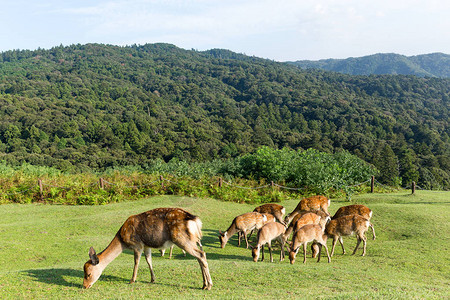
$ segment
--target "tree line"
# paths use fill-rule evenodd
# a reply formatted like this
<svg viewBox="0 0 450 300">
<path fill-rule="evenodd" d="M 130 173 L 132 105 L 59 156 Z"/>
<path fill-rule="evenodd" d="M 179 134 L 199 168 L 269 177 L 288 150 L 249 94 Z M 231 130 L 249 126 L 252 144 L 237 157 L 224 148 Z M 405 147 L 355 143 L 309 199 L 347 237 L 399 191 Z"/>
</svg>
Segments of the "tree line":
<svg viewBox="0 0 450 300">
<path fill-rule="evenodd" d="M 379 180 L 388 185 L 405 185 L 415 180 L 423 188 L 450 188 L 449 105 L 450 79 L 384 75 L 354 76 L 315 70 L 304 70 L 285 64 L 217 49 L 206 51 L 184 50 L 168 44 L 149 44 L 122 47 L 98 44 L 56 46 L 47 50 L 15 50 L 2 52 L 0 56 L 0 160 L 12 165 L 26 163 L 54 167 L 66 171 L 76 172 L 130 166 L 150 167 L 155 160 L 197 162 L 240 158 L 264 146 L 274 149 L 316 150 L 326 153 L 348 152 L 372 164 L 380 171 Z"/>
</svg>

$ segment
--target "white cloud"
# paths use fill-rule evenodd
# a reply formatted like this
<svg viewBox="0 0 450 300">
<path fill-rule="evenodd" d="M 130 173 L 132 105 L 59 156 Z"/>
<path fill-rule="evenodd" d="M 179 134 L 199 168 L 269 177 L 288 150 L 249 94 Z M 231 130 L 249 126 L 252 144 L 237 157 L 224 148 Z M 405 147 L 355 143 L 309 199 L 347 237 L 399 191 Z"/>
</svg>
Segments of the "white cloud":
<svg viewBox="0 0 450 300">
<path fill-rule="evenodd" d="M 50 46 L 73 43 L 98 42 L 114 44 L 126 44 L 154 42 L 169 42 L 185 48 L 208 49 L 217 47 L 280 60 L 355 56 L 384 51 L 402 53 L 420 51 L 445 51 L 450 48 L 448 33 L 450 21 L 447 15 L 450 10 L 450 1 L 446 0 L 233 0 L 86 0 L 69 1 L 43 0 L 36 3 L 24 0 L 16 0 L 2 7 L 0 28 L 10 28 L 2 34 L 2 43 L 10 43 L 9 49 L 17 48 L 16 44 L 25 44 L 31 39 L 36 43 L 49 42 Z"/>
</svg>

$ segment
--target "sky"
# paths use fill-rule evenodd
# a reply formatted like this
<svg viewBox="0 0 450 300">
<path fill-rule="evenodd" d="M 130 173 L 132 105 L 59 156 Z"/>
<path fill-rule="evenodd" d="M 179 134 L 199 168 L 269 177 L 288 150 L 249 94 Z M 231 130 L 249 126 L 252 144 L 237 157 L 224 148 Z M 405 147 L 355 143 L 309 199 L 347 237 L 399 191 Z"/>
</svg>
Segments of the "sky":
<svg viewBox="0 0 450 300">
<path fill-rule="evenodd" d="M 280 61 L 311 60 L 357 57 L 379 53 L 395 53 L 410 56 L 438 52 L 450 54 L 450 1 L 446 0 L 258 0 L 48 0 L 0 0 L 0 52 L 17 49 L 34 50 L 38 48 L 49 49 L 55 46 L 76 44 L 97 43 L 126 46 L 135 44 L 142 45 L 148 43 L 169 43 L 185 49 L 195 49 L 200 51 L 217 48 L 226 49 L 243 54 Z"/>
</svg>

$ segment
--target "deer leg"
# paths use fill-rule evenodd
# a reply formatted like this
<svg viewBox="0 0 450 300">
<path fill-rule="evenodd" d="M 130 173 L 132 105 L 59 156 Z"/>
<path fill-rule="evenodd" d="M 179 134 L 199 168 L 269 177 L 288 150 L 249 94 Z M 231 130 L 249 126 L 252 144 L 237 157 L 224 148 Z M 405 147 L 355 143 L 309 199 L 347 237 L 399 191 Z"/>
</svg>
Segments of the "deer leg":
<svg viewBox="0 0 450 300">
<path fill-rule="evenodd" d="M 322 244 L 315 244 L 318 249 L 318 258 L 317 262 L 320 262 L 321 256 Z M 317 256 L 317 253 L 316 254 Z M 314 256 L 313 257 L 314 259 Z"/>
<path fill-rule="evenodd" d="M 201 268 L 203 279 L 203 285 L 202 289 L 209 290 L 210 290 L 213 284 L 212 281 L 209 270 L 208 264 L 206 258 L 206 253 L 202 251 L 197 248 L 196 243 L 192 244 L 193 243 L 189 243 L 185 245 L 179 244 L 176 245 L 180 247 L 180 248 L 184 250 L 188 253 L 195 257 L 198 261 Z"/>
<path fill-rule="evenodd" d="M 254 229 L 252 229 L 249 234 L 248 239 L 250 239 L 253 233 Z"/>
<path fill-rule="evenodd" d="M 145 248 L 144 249 L 144 253 L 147 263 L 148 264 L 151 276 L 151 283 L 154 283 L 155 281 L 155 277 L 152 266 L 151 248 L 147 247 Z"/>
<path fill-rule="evenodd" d="M 306 263 L 306 253 L 307 249 L 307 245 L 306 241 L 303 245 L 304 259 L 303 263 Z"/>
<path fill-rule="evenodd" d="M 261 257 L 261 261 L 264 261 L 264 245 L 261 245 L 260 249 Z"/>
<path fill-rule="evenodd" d="M 360 244 L 361 240 L 359 236 L 357 236 L 357 243 L 355 248 L 352 254 L 353 256 L 355 254 Z"/>
<path fill-rule="evenodd" d="M 280 257 L 280 261 L 283 261 L 285 257 L 284 246 L 285 248 L 285 243 L 283 237 L 281 237 L 280 244 L 281 244 Z"/>
<path fill-rule="evenodd" d="M 343 237 L 341 236 L 339 236 L 339 241 L 341 245 L 343 253 L 344 255 L 346 253 L 344 248 L 343 241 Z"/>
<path fill-rule="evenodd" d="M 337 236 L 333 236 L 333 241 L 332 245 L 331 256 L 333 256 L 335 248 L 338 238 Z"/>
<path fill-rule="evenodd" d="M 352 254 L 353 255 L 354 255 L 359 247 L 359 246 L 361 242 L 362 239 L 363 243 L 363 251 L 362 256 L 365 256 L 366 248 L 366 241 L 367 239 L 364 234 L 361 234 L 357 236 L 357 243 L 355 248 Z"/>
<path fill-rule="evenodd" d="M 134 260 L 135 264 L 134 265 L 133 274 L 131 279 L 129 283 L 134 283 L 136 281 L 138 268 L 141 255 L 142 251 L 141 249 L 134 249 Z"/>
<path fill-rule="evenodd" d="M 313 244 L 312 242 L 311 248 L 312 254 L 312 258 L 313 258 L 317 257 L 317 253 L 318 254 L 320 250 L 319 251 L 320 246 L 315 242 Z"/>
<path fill-rule="evenodd" d="M 169 253 L 169 259 L 173 258 L 172 257 L 172 255 L 174 246 L 173 244 L 170 248 Z"/>
<path fill-rule="evenodd" d="M 238 234 L 238 246 L 240 246 L 241 242 L 242 235 L 242 231 L 239 231 Z"/>
<path fill-rule="evenodd" d="M 248 250 L 249 245 L 247 235 L 247 231 L 245 231 L 247 230 L 243 231 L 243 233 L 246 243 L 246 247 Z"/>
<path fill-rule="evenodd" d="M 367 239 L 365 235 L 363 235 L 363 252 L 362 256 L 365 256 L 366 252 L 366 245 Z"/>
<path fill-rule="evenodd" d="M 331 260 L 327 245 L 326 246 L 326 241 L 325 241 L 321 244 L 325 249 L 327 254 L 328 262 L 329 264 L 331 261 Z M 320 252 L 321 252 L 320 250 L 319 254 L 320 256 Z"/>
<path fill-rule="evenodd" d="M 270 256 L 270 262 L 273 263 L 273 259 L 272 252 L 271 242 L 269 242 L 268 245 Z"/>
<path fill-rule="evenodd" d="M 375 240 L 376 239 L 375 232 L 373 224 L 369 223 L 371 224 L 369 225 L 372 230 L 373 240 Z"/>
</svg>

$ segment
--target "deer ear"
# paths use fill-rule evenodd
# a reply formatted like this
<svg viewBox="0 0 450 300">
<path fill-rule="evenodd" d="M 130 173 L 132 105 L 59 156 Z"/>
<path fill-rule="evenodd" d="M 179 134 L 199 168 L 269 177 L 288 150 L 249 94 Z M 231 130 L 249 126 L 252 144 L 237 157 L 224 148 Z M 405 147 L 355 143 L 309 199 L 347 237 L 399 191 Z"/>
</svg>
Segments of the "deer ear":
<svg viewBox="0 0 450 300">
<path fill-rule="evenodd" d="M 90 247 L 89 252 L 89 256 L 91 260 L 93 265 L 97 265 L 99 262 L 98 256 L 97 255 L 93 247 Z"/>
</svg>

